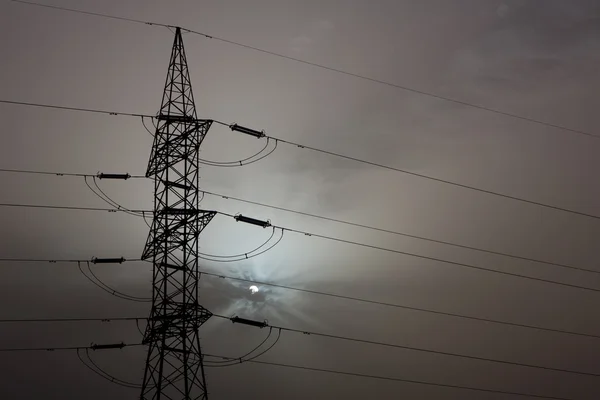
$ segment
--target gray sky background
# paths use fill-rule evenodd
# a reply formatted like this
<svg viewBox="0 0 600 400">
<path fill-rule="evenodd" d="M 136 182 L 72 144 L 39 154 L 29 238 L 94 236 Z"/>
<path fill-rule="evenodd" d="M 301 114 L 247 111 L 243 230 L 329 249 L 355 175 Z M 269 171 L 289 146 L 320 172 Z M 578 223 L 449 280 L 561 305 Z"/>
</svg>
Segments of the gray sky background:
<svg viewBox="0 0 600 400">
<path fill-rule="evenodd" d="M 600 101 L 600 3 L 594 0 L 248 1 L 60 1 L 51 4 L 183 26 L 232 40 L 423 90 L 598 134 Z M 192 35 L 184 35 L 198 115 L 266 130 L 274 136 L 478 187 L 600 215 L 600 193 L 596 173 L 600 167 L 598 140 L 440 101 Z M 281 145 L 271 158 L 244 168 L 202 168 L 202 184 L 208 190 L 413 234 L 599 270 L 597 263 L 599 221 L 506 200 Z M 264 256 L 234 264 L 205 263 L 204 268 L 242 277 L 437 310 L 598 334 L 598 294 L 488 273 L 286 233 L 282 243 Z M 159 108 L 173 37 L 169 30 L 4 2 L 0 3 L 1 99 L 154 114 Z M 203 276 L 201 299 L 212 312 L 267 320 L 274 324 L 479 356 L 599 373 L 597 340 L 500 326 L 264 288 L 259 296 L 249 296 L 247 286 Z M 0 167 L 73 172 L 145 172 L 152 140 L 138 119 L 0 105 L 2 128 Z M 303 335 L 283 334 L 278 346 L 263 356 L 264 360 L 404 378 L 586 400 L 599 398 L 599 379 L 341 342 Z M 2 208 L 0 212 L 0 257 L 81 258 L 107 256 L 139 257 L 149 231 L 142 220 L 122 214 Z M 336 376 L 252 364 L 207 370 L 208 387 L 213 399 L 240 398 L 335 399 L 340 398 L 498 400 L 508 396 Z M 0 268 L 0 318 L 146 316 L 149 306 L 116 299 L 91 285 L 72 264 L 3 264 Z M 600 288 L 597 276 L 337 225 L 206 196 L 203 207 L 271 220 L 276 224 L 537 277 Z M 125 399 L 139 397 L 138 391 L 114 386 L 85 369 L 73 352 L 1 354 L 0 397 L 8 399 L 50 398 Z M 133 322 L 0 325 L 0 347 L 83 345 L 141 339 Z M 79 179 L 1 174 L 0 201 L 81 206 L 105 206 Z M 208 353 L 238 356 L 260 343 L 265 332 L 214 318 L 202 327 L 203 348 Z M 229 254 L 246 251 L 268 237 L 268 232 L 221 218 L 212 221 L 201 240 L 207 253 Z M 203 145 L 203 158 L 228 161 L 251 154 L 261 146 L 258 141 L 214 125 Z M 108 283 L 140 297 L 150 293 L 151 272 L 148 265 L 128 264 L 94 269 Z M 145 361 L 144 348 L 93 354 L 98 363 L 122 379 L 140 381 Z M 152 186 L 149 181 L 102 182 L 102 188 L 123 206 L 145 209 L 152 207 Z"/>
</svg>

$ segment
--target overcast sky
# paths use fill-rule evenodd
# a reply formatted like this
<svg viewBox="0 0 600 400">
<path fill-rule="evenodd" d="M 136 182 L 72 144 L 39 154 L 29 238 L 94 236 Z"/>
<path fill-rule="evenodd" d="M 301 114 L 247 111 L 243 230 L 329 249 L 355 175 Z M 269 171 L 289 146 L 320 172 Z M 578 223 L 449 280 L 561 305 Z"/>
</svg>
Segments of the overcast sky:
<svg viewBox="0 0 600 400">
<path fill-rule="evenodd" d="M 182 26 L 212 35 L 418 89 L 597 134 L 600 121 L 600 2 L 593 0 L 455 0 L 297 1 L 285 0 L 125 1 L 57 0 L 51 4 Z M 462 106 L 188 34 L 184 38 L 199 117 L 244 124 L 278 137 L 497 192 L 600 215 L 600 140 Z M 600 221 L 525 204 L 281 145 L 267 160 L 242 168 L 203 167 L 201 185 L 206 190 L 422 236 L 596 270 Z M 204 269 L 234 276 L 436 310 L 600 335 L 600 323 L 595 313 L 600 294 L 452 266 L 288 233 L 277 247 L 260 257 L 234 264 L 202 263 Z M 1 99 L 154 114 L 159 107 L 174 35 L 167 29 L 4 2 L 0 3 Z M 252 297 L 246 284 L 204 276 L 201 282 L 201 302 L 213 312 L 268 321 L 272 324 L 418 347 L 600 374 L 598 340 L 445 317 L 264 287 Z M 600 379 L 284 333 L 277 345 L 260 359 L 353 372 L 584 400 L 600 397 Z M 1 105 L 0 167 L 87 173 L 106 172 L 144 174 L 152 142 L 140 119 Z M 0 212 L 0 258 L 88 259 L 93 256 L 139 258 L 149 230 L 141 219 L 118 213 L 2 208 Z M 247 364 L 206 370 L 211 398 L 498 400 L 512 397 Z M 24 318 L 147 316 L 150 305 L 117 299 L 91 285 L 73 264 L 3 263 L 0 268 L 0 318 Z M 415 253 L 599 289 L 600 276 L 359 229 L 207 196 L 202 207 L 267 219 L 276 224 Z M 84 368 L 74 352 L 3 353 L 0 359 L 0 399 L 59 398 L 134 399 L 139 391 L 113 385 Z M 0 348 L 88 345 L 141 339 L 134 322 L 91 323 L 0 325 Z M 106 207 L 79 178 L 0 174 L 0 202 Z M 204 352 L 236 357 L 256 346 L 267 332 L 213 318 L 200 329 Z M 232 254 L 248 251 L 267 239 L 270 232 L 216 217 L 200 240 L 205 253 Z M 202 146 L 202 158 L 233 161 L 259 151 L 261 142 L 214 125 Z M 136 296 L 150 296 L 152 271 L 147 263 L 129 263 L 93 269 L 108 284 Z M 120 378 L 140 383 L 145 361 L 145 348 L 93 353 L 94 361 Z M 100 182 L 104 191 L 124 206 L 140 209 L 152 208 L 151 181 Z"/>
</svg>

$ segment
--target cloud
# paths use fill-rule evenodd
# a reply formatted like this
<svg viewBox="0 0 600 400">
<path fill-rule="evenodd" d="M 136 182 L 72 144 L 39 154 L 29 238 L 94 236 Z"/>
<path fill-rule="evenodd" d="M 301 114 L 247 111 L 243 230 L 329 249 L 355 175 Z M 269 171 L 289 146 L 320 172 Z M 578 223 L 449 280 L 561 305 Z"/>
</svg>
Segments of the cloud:
<svg viewBox="0 0 600 400">
<path fill-rule="evenodd" d="M 312 44 L 313 40 L 309 37 L 306 35 L 299 35 L 301 36 L 294 37 L 291 41 L 291 50 L 295 52 L 300 52 L 302 51 L 310 45 Z"/>
<path fill-rule="evenodd" d="M 305 52 L 316 42 L 322 39 L 327 34 L 334 29 L 334 25 L 332 21 L 324 19 L 320 19 L 311 22 L 306 28 L 304 32 L 292 38 L 290 42 L 290 47 L 293 52 L 298 53 Z"/>
<path fill-rule="evenodd" d="M 542 8 L 526 3 L 512 1 L 501 4 L 497 9 L 497 13 L 501 20 L 495 27 L 484 34 L 475 42 L 470 43 L 456 54 L 452 67 L 453 73 L 463 78 L 472 77 L 484 83 L 521 86 L 533 83 L 546 83 L 565 75 L 581 75 L 585 62 L 591 57 L 597 57 L 597 50 L 600 33 L 600 8 L 597 2 L 565 2 L 547 1 Z"/>
<path fill-rule="evenodd" d="M 320 20 L 316 21 L 315 25 L 318 30 L 323 31 L 328 31 L 334 29 L 334 24 L 332 21 L 323 19 L 324 20 Z"/>
<path fill-rule="evenodd" d="M 504 3 L 498 6 L 496 12 L 499 17 L 502 18 L 506 17 L 509 11 L 509 7 Z"/>
</svg>

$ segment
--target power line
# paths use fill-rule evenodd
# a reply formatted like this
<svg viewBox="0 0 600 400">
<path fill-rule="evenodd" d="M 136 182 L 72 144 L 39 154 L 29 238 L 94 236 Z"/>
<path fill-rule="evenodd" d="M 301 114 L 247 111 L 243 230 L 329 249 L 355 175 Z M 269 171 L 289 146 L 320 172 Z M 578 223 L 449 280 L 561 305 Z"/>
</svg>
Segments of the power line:
<svg viewBox="0 0 600 400">
<path fill-rule="evenodd" d="M 45 259 L 23 258 L 0 258 L 1 263 L 2 262 L 37 262 L 60 263 L 75 263 L 83 261 L 87 261 L 88 260 L 66 259 Z"/>
<path fill-rule="evenodd" d="M 372 82 L 433 98 L 481 110 L 500 115 L 521 120 L 540 125 L 566 131 L 583 135 L 596 139 L 600 139 L 600 135 L 536 119 L 476 104 L 424 91 L 366 76 L 312 62 L 266 50 L 260 48 L 205 34 L 187 29 L 183 29 L 188 32 L 245 48 L 308 65 L 328 70 L 334 72 Z"/>
<path fill-rule="evenodd" d="M 532 205 L 598 220 L 600 216 L 563 207 L 548 204 L 498 192 L 456 182 L 410 171 L 375 162 L 370 161 L 315 147 L 305 145 L 271 136 L 265 136 L 266 138 L 297 147 L 352 161 L 393 171 L 444 184 L 503 198 Z M 96 112 L 105 114 L 155 118 L 149 115 L 126 113 L 89 109 L 48 105 L 49 104 L 32 103 L 16 102 L 5 100 L 0 100 L 0 103 L 16 104 L 20 105 L 42 107 L 66 109 L 67 110 L 90 112 Z M 210 120 L 227 126 L 228 124 L 220 121 Z"/>
<path fill-rule="evenodd" d="M 246 362 L 251 359 L 254 359 L 259 357 L 274 347 L 281 335 L 281 330 L 278 330 L 278 336 L 274 343 L 270 345 L 267 349 L 258 354 L 253 354 L 261 348 L 268 340 L 271 336 L 274 328 L 269 328 L 267 336 L 257 345 L 252 349 L 241 356 L 236 357 L 236 361 L 232 363 L 232 362 L 227 360 L 221 361 L 209 361 L 207 364 L 209 363 L 215 366 L 222 367 L 227 367 L 239 363 Z"/>
<path fill-rule="evenodd" d="M 129 173 L 121 174 L 107 174 L 100 172 L 96 174 L 70 173 L 33 170 L 13 169 L 1 168 L 0 173 L 31 174 L 49 176 L 47 175 L 58 176 L 79 177 L 83 177 L 84 182 L 91 192 L 93 193 L 103 201 L 113 207 L 128 214 L 144 218 L 144 221 L 150 229 L 150 225 L 146 219 L 144 211 L 141 214 L 122 206 L 118 203 L 110 198 L 100 187 L 97 182 L 97 178 L 101 180 L 104 179 L 122 180 L 133 179 L 147 179 L 147 177 L 143 175 L 130 175 Z M 95 189 L 88 183 L 88 178 L 92 178 Z"/>
<path fill-rule="evenodd" d="M 222 279 L 226 279 L 249 283 L 258 285 L 275 287 L 284 289 L 336 298 L 366 303 L 381 306 L 404 309 L 414 311 L 422 312 L 451 317 L 478 321 L 516 327 L 563 334 L 600 339 L 600 335 L 589 334 L 537 326 L 510 322 L 487 318 L 476 317 L 460 314 L 409 306 L 386 302 L 372 300 L 351 296 L 336 294 L 314 290 L 306 289 L 283 285 L 229 276 L 210 272 L 202 270 L 201 274 Z"/>
<path fill-rule="evenodd" d="M 94 263 L 94 261 L 99 259 L 93 258 L 91 260 L 87 259 L 50 259 L 46 258 L 42 259 L 30 258 L 0 258 L 0 261 L 5 262 L 37 262 L 60 263 L 81 263 L 90 262 Z M 120 258 L 118 263 L 131 262 L 146 261 L 138 258 Z M 116 263 L 118 262 L 110 262 L 112 263 Z"/>
<path fill-rule="evenodd" d="M 544 370 L 586 376 L 600 377 L 600 373 L 595 373 L 550 367 L 532 364 L 502 360 L 485 357 L 474 356 L 457 353 L 448 352 L 408 346 L 399 345 L 385 342 L 354 338 L 346 336 L 321 333 L 317 332 L 284 327 L 273 325 L 268 325 L 274 328 L 280 329 L 284 331 L 299 333 L 307 335 L 323 337 L 336 340 L 340 340 L 358 343 L 412 351 L 439 355 L 458 358 L 508 365 L 534 369 Z"/>
<path fill-rule="evenodd" d="M 122 206 L 107 195 L 100 187 L 97 182 L 96 177 L 92 177 L 93 183 L 96 188 L 95 190 L 88 182 L 88 176 L 84 177 L 84 182 L 88 189 L 104 202 L 113 207 L 124 211 L 125 213 L 133 216 L 142 217 L 146 225 L 151 229 L 151 225 L 146 219 L 145 213 L 141 213 L 141 214 L 133 212 L 126 207 Z"/>
<path fill-rule="evenodd" d="M 224 275 L 202 270 L 198 273 L 208 276 L 259 285 L 267 286 L 330 297 L 376 305 L 380 306 L 404 309 L 414 311 L 446 316 L 450 317 L 477 321 L 515 327 L 576 336 L 600 339 L 600 335 L 591 334 L 531 325 L 480 317 L 410 306 L 387 302 L 366 299 L 354 296 L 350 296 L 319 291 L 260 281 Z M 0 258 L 0 262 L 8 261 L 13 262 L 41 262 L 56 263 L 60 262 L 71 263 L 85 262 L 90 260 L 76 259 L 71 260 L 49 259 L 4 258 Z M 127 259 L 128 262 L 137 261 L 147 262 L 145 260 L 135 259 Z M 105 320 L 107 319 L 93 318 L 89 320 Z M 107 318 L 110 320 L 119 320 L 114 318 Z M 144 319 L 140 318 L 131 317 L 131 319 Z M 1 323 L 5 320 L 0 320 Z"/>
<path fill-rule="evenodd" d="M 432 382 L 399 378 L 370 374 L 366 374 L 342 371 L 333 369 L 310 367 L 293 364 L 255 360 L 248 360 L 247 362 L 252 363 L 302 370 L 327 373 L 355 377 L 407 383 L 422 385 L 448 388 L 508 395 L 535 398 L 554 400 L 574 400 L 569 398 L 531 394 L 525 393 L 482 388 L 458 385 L 438 383 Z M 235 360 L 234 358 L 210 354 L 205 354 L 206 357 L 210 357 L 224 359 Z"/>
<path fill-rule="evenodd" d="M 272 139 L 301 148 L 348 160 L 397 172 L 449 185 L 482 193 L 533 205 L 577 215 L 600 220 L 600 216 L 563 207 L 548 204 L 498 192 L 490 190 L 478 188 L 474 186 L 463 184 L 456 182 L 406 170 L 375 162 L 369 161 L 355 157 L 345 155 L 335 152 L 304 145 L 270 136 L 265 136 Z"/>
<path fill-rule="evenodd" d="M 16 105 L 29 106 L 42 108 L 59 109 L 63 110 L 85 112 L 94 113 L 117 116 L 149 117 L 152 118 L 152 116 L 141 114 L 135 113 L 117 112 L 97 109 L 62 106 L 46 104 L 38 103 L 27 102 L 23 102 L 0 99 L 0 103 Z M 16 0 L 9 0 L 14 1 Z"/>
<path fill-rule="evenodd" d="M 84 207 L 72 206 L 64 206 L 42 205 L 27 204 L 15 203 L 0 203 L 0 207 L 13 207 L 30 208 L 53 209 L 71 210 L 90 211 L 102 211 L 114 213 L 117 212 L 124 212 L 128 211 L 135 212 L 152 214 L 154 212 L 150 210 L 130 210 L 111 208 Z"/>
<path fill-rule="evenodd" d="M 433 93 L 399 84 L 333 67 L 318 63 L 305 60 L 269 50 L 201 32 L 185 28 L 181 28 L 183 31 L 239 47 L 251 50 L 318 68 L 374 83 L 436 99 L 512 118 L 540 125 L 587 136 L 596 139 L 600 138 L 600 135 L 533 118 L 524 116 L 477 104 Z M 55 6 L 20 0 L 10 0 L 16 3 L 24 4 L 87 15 L 119 20 L 141 24 L 159 26 L 169 28 L 175 28 L 177 26 L 106 14 L 86 11 L 64 7 Z"/>
<path fill-rule="evenodd" d="M 400 345 L 378 341 L 347 337 L 347 336 L 327 334 L 323 333 L 273 325 L 267 325 L 268 327 L 285 331 L 307 335 L 324 337 L 326 338 L 379 346 L 395 348 L 406 350 L 429 353 L 447 356 L 509 365 L 530 368 L 547 370 L 557 372 L 599 377 L 600 374 L 549 367 L 482 357 L 472 356 L 457 353 L 453 353 Z M 147 320 L 147 317 L 110 317 L 106 318 L 50 318 L 28 319 L 0 319 L 0 323 L 30 323 L 63 322 L 101 322 L 124 321 L 132 321 Z M 0 351 L 27 351 L 50 350 L 70 350 L 93 349 L 93 345 L 85 347 L 40 348 L 0 349 Z M 232 318 L 221 315 L 215 314 L 213 316 L 224 319 L 235 320 Z M 126 345 L 122 347 L 133 346 L 131 345 Z"/>
<path fill-rule="evenodd" d="M 35 170 L 13 169 L 4 168 L 0 168 L 0 172 L 6 173 L 25 174 L 43 175 L 66 176 L 74 177 L 95 178 L 103 178 L 103 173 L 91 174 L 78 173 L 62 172 L 56 172 Z M 146 179 L 145 175 L 135 175 L 123 174 L 123 176 L 127 176 L 126 180 L 127 179 Z"/>
<path fill-rule="evenodd" d="M 558 368 L 544 366 L 496 359 L 492 358 L 467 355 L 459 353 L 448 352 L 410 346 L 399 345 L 387 342 L 378 341 L 356 338 L 340 335 L 329 334 L 274 325 L 266 323 L 259 323 L 255 321 L 233 317 L 233 318 L 220 315 L 215 316 L 251 326 L 268 327 L 281 330 L 305 335 L 318 336 L 330 339 L 347 341 L 357 343 L 386 347 L 445 356 L 493 363 L 535 369 L 586 376 L 600 377 L 600 373 L 595 373 Z"/>
<path fill-rule="evenodd" d="M 120 291 L 108 285 L 104 282 L 95 274 L 90 266 L 90 262 L 86 260 L 83 264 L 86 265 L 89 272 L 89 276 L 84 270 L 81 262 L 78 262 L 77 265 L 80 272 L 85 278 L 97 287 L 103 291 L 115 297 L 130 301 L 139 302 L 150 302 L 152 299 L 148 297 L 143 297 L 130 295 L 126 293 Z"/>
<path fill-rule="evenodd" d="M 244 199 L 240 198 L 208 191 L 202 190 L 203 193 L 213 196 L 259 206 L 319 219 L 380 232 L 417 239 L 434 243 L 447 245 L 460 248 L 477 251 L 490 254 L 498 255 L 515 259 L 549 265 L 564 268 L 600 274 L 600 271 L 559 263 L 541 260 L 528 257 L 471 246 L 415 235 L 397 231 L 380 228 L 372 226 L 324 216 L 312 213 L 304 212 L 292 209 Z"/>
<path fill-rule="evenodd" d="M 95 175 L 90 174 L 70 173 L 58 172 L 36 171 L 32 170 L 12 169 L 0 168 L 0 172 L 9 173 L 29 174 L 46 175 L 66 176 L 79 177 L 90 177 Z"/>
<path fill-rule="evenodd" d="M 256 359 L 260 357 L 271 350 L 279 341 L 281 337 L 281 329 L 278 329 L 277 336 L 274 342 L 261 352 L 257 354 L 251 354 L 255 351 L 265 342 L 271 334 L 273 329 L 277 329 L 270 327 L 269 330 L 269 335 L 260 345 L 256 347 L 252 350 L 244 355 L 235 359 L 237 361 L 226 363 L 216 361 L 211 363 L 206 366 L 209 367 L 229 367 L 237 364 L 251 361 Z"/>
<path fill-rule="evenodd" d="M 600 271 L 556 262 L 541 260 L 530 257 L 521 256 L 503 252 L 497 251 L 436 239 L 372 226 L 324 216 L 312 213 L 304 212 L 287 208 L 249 200 L 204 190 L 201 190 L 202 193 L 217 197 L 273 209 L 324 220 L 370 230 L 407 237 L 430 242 L 440 244 L 501 256 L 541 264 L 545 264 L 563 268 L 598 274 L 600 274 Z M 0 169 L 0 172 L 4 172 L 34 174 L 63 176 L 84 177 L 98 177 L 98 174 L 90 174 L 59 172 L 32 170 L 4 169 Z M 147 179 L 144 175 L 130 175 L 130 178 Z"/>
<path fill-rule="evenodd" d="M 428 256 L 369 244 L 339 238 L 285 227 L 276 225 L 270 225 L 276 228 L 304 235 L 351 245 L 382 251 L 409 256 L 422 259 L 444 263 L 461 267 L 494 273 L 502 275 L 535 281 L 567 287 L 583 290 L 596 292 L 600 292 L 600 289 L 593 288 L 584 286 L 566 283 L 548 279 L 533 277 L 521 274 L 503 271 L 474 265 L 445 259 L 441 258 Z M 235 218 L 233 215 L 221 212 L 216 212 L 222 215 Z"/>
<path fill-rule="evenodd" d="M 297 233 L 337 242 L 367 248 L 399 254 L 410 256 L 417 258 L 463 267 L 483 271 L 524 279 L 546 283 L 583 290 L 596 292 L 600 292 L 600 289 L 566 283 L 548 279 L 533 277 L 521 274 L 497 270 L 460 262 L 448 260 L 436 257 L 427 256 L 399 250 L 348 240 L 325 235 L 311 233 L 309 232 L 282 227 L 277 226 L 278 228 Z"/>
<path fill-rule="evenodd" d="M 93 360 L 89 353 L 89 349 L 85 349 L 85 356 L 88 360 L 87 362 L 81 354 L 80 350 L 77 350 L 77 354 L 78 358 L 82 364 L 97 375 L 110 382 L 118 385 L 123 387 L 139 389 L 141 385 L 134 383 L 122 380 L 113 375 L 110 374 L 102 368 L 95 362 Z"/>
<path fill-rule="evenodd" d="M 123 17 L 100 13 L 72 9 L 64 7 L 38 3 L 19 0 L 9 0 L 13 2 L 24 4 L 41 7 L 51 9 L 63 11 L 75 12 L 81 14 L 93 16 L 97 16 L 105 18 L 137 23 L 147 25 L 152 25 L 165 27 L 170 28 L 176 28 L 173 26 L 158 23 L 154 23 L 140 20 L 136 19 Z"/>
<path fill-rule="evenodd" d="M 403 346 L 384 342 L 361 339 L 337 335 L 326 334 L 322 333 L 272 325 L 267 325 L 272 328 L 301 334 L 324 337 L 332 339 L 341 340 L 373 345 L 396 348 L 420 352 L 424 352 L 447 356 L 471 359 L 488 362 L 505 364 L 536 369 L 541 369 L 573 374 L 595 376 L 600 376 L 600 374 L 598 374 L 548 367 L 508 361 L 466 355 L 432 350 L 408 346 Z M 52 318 L 30 319 L 0 319 L 0 323 L 27 323 L 50 322 L 101 322 L 124 321 L 133 321 L 146 320 L 149 318 L 143 317 L 111 317 L 109 318 Z M 221 315 L 214 314 L 215 317 L 232 320 L 232 318 Z M 83 349 L 80 347 L 67 347 L 66 349 Z M 36 348 L 31 350 L 38 350 Z"/>
<path fill-rule="evenodd" d="M 0 352 L 24 352 L 47 351 L 51 352 L 54 351 L 84 350 L 95 350 L 116 349 L 120 349 L 128 347 L 144 346 L 140 343 L 128 344 L 122 342 L 120 343 L 104 345 L 93 344 L 88 346 L 78 346 L 56 347 L 35 347 L 13 348 L 0 348 Z"/>
<path fill-rule="evenodd" d="M 39 318 L 17 319 L 0 319 L 0 323 L 58 323 L 81 322 L 102 322 L 125 321 L 132 321 L 147 320 L 147 317 L 112 317 L 100 318 L 96 317 L 92 318 L 79 318 Z"/>
<path fill-rule="evenodd" d="M 271 225 L 275 228 L 291 232 L 346 244 L 409 256 L 422 259 L 439 262 L 452 265 L 514 277 L 524 279 L 583 290 L 595 292 L 600 292 L 600 289 L 584 286 L 566 283 L 548 279 L 533 277 L 521 274 L 497 270 L 465 263 L 403 251 L 339 238 L 275 225 Z M 59 209 L 89 211 L 125 212 L 125 210 L 101 208 L 84 207 L 64 206 L 32 205 L 28 204 L 0 203 L 0 207 L 4 206 L 11 207 L 25 207 L 49 209 Z M 147 213 L 152 213 L 152 211 L 144 210 L 128 210 L 132 212 Z M 234 215 L 222 212 L 214 212 L 229 217 L 235 218 Z"/>
<path fill-rule="evenodd" d="M 300 366 L 298 365 L 261 361 L 253 359 L 245 360 L 246 362 L 306 370 L 331 373 L 349 376 L 360 377 L 425 385 L 484 392 L 496 393 L 519 396 L 557 400 L 571 400 L 566 398 L 530 394 L 472 387 L 438 383 L 397 378 L 374 375 L 346 372 L 337 370 Z M 101 345 L 79 346 L 57 347 L 36 347 L 14 348 L 0 348 L 0 352 L 29 352 L 46 351 L 50 352 L 59 351 L 120 349 L 128 347 L 144 346 L 140 343 L 126 344 L 122 342 L 117 344 Z M 205 354 L 206 357 L 210 357 L 222 359 L 237 360 L 236 358 L 209 354 Z"/>
<path fill-rule="evenodd" d="M 355 243 L 348 241 L 343 241 L 345 240 L 335 238 L 318 235 L 314 235 L 321 238 L 325 238 L 327 239 L 341 241 L 347 243 L 353 244 L 357 244 L 359 243 Z M 115 17 L 113 18 L 125 20 L 127 21 L 140 22 L 140 21 L 128 19 L 126 18 Z M 304 233 L 305 235 L 309 235 L 311 234 L 304 232 L 295 230 L 293 231 L 299 233 Z M 382 249 L 384 248 L 380 248 L 363 244 L 359 244 L 360 245 L 361 245 L 374 248 Z M 94 350 L 98 348 L 99 347 L 94 348 L 94 346 L 90 346 L 89 348 Z M 98 14 L 83 12 L 92 15 L 98 15 Z M 361 342 L 375 344 L 367 341 L 363 341 Z M 290 142 L 286 142 L 293 145 L 295 145 L 297 144 Z M 284 228 L 278 227 L 278 228 L 284 230 L 288 228 Z M 440 181 L 439 179 L 431 178 L 429 179 L 432 179 Z M 121 344 L 121 348 L 125 346 L 124 344 Z M 561 370 L 564 372 L 570 372 L 566 370 L 565 370 Z M 559 208 L 551 206 L 551 208 L 554 208 L 559 209 Z M 44 349 L 47 350 L 57 350 L 55 349 Z M 584 214 L 576 212 L 576 213 L 584 215 L 587 215 L 585 214 Z M 507 197 L 512 198 L 509 196 L 505 196 L 504 194 L 504 197 Z M 192 33 L 196 33 L 200 34 L 202 33 L 194 32 Z M 598 217 L 592 216 L 595 218 L 600 218 L 600 217 Z M 355 341 L 359 339 L 351 339 Z M 161 25 L 161 26 L 165 26 L 170 27 L 166 25 Z M 458 185 L 460 186 L 467 187 L 463 185 L 462 185 Z M 489 193 L 496 194 L 492 192 L 491 192 L 487 192 Z M 354 74 L 347 73 L 347 74 L 352 75 Z M 33 349 L 26 349 L 29 350 L 35 350 Z M 340 72 L 345 73 L 342 71 L 337 71 Z M 114 211 L 112 212 L 117 211 L 117 210 L 111 210 Z M 104 210 L 107 211 L 112 211 L 110 210 Z M 587 289 L 592 290 L 594 289 L 591 289 L 587 288 Z M 577 372 L 571 372 L 574 373 L 579 373 Z M 351 340 L 346 338 L 345 338 L 347 340 Z M 145 23 L 148 24 L 152 24 L 150 23 Z M 537 204 L 540 205 L 544 205 L 542 204 Z M 16 206 L 14 205 L 9 205 L 12 206 Z M 336 337 L 339 338 L 343 338 L 341 337 Z M 39 206 L 35 206 L 33 207 L 37 207 Z M 530 278 L 528 279 L 532 279 L 534 278 Z M 570 285 L 568 286 L 572 286 L 574 285 Z M 78 350 L 81 348 L 77 348 Z M 583 374 L 585 373 L 581 373 L 579 374 Z M 236 44 L 233 42 L 232 42 L 232 43 Z M 365 79 L 364 76 L 363 79 Z M 121 211 L 122 210 L 118 210 L 119 211 Z M 478 107 L 481 108 L 483 107 Z M 490 110 L 493 111 L 495 110 Z M 326 151 L 321 151 L 324 152 Z M 478 190 L 480 189 L 475 189 Z M 532 203 L 535 204 L 537 203 Z M 55 208 L 57 207 L 52 207 Z M 70 208 L 73 209 L 75 208 Z M 86 209 L 89 210 L 91 209 Z M 561 209 L 564 210 L 566 209 Z M 433 258 L 428 258 L 431 259 Z M 479 268 L 482 269 L 484 268 Z M 494 271 L 497 272 L 499 271 Z M 515 274 L 510 274 L 513 275 Z M 190 32 L 192 32 L 191 30 Z M 301 61 L 300 59 L 299 61 Z M 323 67 L 322 65 L 321 67 Z M 329 69 L 331 69 L 330 67 Z M 369 77 L 368 79 L 370 79 Z M 373 80 L 372 78 L 371 80 Z M 483 109 L 485 109 L 484 107 Z M 522 118 L 521 116 L 520 118 Z M 340 156 L 339 154 L 338 156 Z M 346 158 L 348 158 L 347 156 Z M 350 157 L 349 159 L 351 159 Z M 419 176 L 418 174 L 417 176 Z M 443 180 L 442 182 L 444 182 Z M 390 251 L 389 249 L 388 251 Z M 404 254 L 406 254 L 405 252 Z M 455 262 L 454 264 L 456 264 Z M 458 263 L 457 265 L 459 265 Z M 306 333 L 305 331 L 304 333 Z M 471 356 L 470 358 L 472 358 Z M 86 349 L 87 351 L 87 348 Z"/>
</svg>

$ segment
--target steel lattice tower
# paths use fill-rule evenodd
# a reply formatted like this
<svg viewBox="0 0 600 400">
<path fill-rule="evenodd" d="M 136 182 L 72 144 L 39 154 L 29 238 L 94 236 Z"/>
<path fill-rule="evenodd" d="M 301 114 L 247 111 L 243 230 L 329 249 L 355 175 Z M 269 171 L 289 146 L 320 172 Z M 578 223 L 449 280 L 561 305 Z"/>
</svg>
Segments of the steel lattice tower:
<svg viewBox="0 0 600 400">
<path fill-rule="evenodd" d="M 157 123 L 151 155 L 146 176 L 154 179 L 154 212 L 152 226 L 141 258 L 153 261 L 153 302 L 150 316 L 143 341 L 149 346 L 140 399 L 182 399 L 186 400 L 207 398 L 205 379 L 198 329 L 212 314 L 198 303 L 198 236 L 214 216 L 214 212 L 199 210 L 199 147 L 213 121 L 197 119 L 188 68 L 180 29 L 177 27 L 160 111 L 157 117 Z"/>
</svg>

